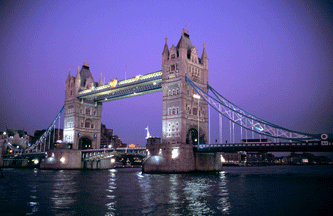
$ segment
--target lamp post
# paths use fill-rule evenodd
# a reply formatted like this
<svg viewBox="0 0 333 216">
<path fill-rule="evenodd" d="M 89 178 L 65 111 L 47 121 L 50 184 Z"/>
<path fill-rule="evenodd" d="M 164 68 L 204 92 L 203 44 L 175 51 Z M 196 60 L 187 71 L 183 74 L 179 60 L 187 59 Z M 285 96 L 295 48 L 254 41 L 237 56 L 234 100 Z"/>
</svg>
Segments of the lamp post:
<svg viewBox="0 0 333 216">
<path fill-rule="evenodd" d="M 198 146 L 200 143 L 200 135 L 199 131 L 200 133 L 199 126 L 199 105 L 200 95 L 196 94 L 193 94 L 193 98 L 197 99 L 198 101 L 198 108 L 197 112 L 198 118 Z"/>
</svg>

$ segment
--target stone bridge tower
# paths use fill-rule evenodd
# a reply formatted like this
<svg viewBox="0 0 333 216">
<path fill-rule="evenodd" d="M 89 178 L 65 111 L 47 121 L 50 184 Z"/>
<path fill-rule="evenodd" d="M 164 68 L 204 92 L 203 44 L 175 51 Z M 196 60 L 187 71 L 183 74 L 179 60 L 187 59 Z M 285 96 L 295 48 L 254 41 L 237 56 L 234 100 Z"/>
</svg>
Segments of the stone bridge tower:
<svg viewBox="0 0 333 216">
<path fill-rule="evenodd" d="M 143 169 L 144 172 L 186 172 L 198 170 L 198 164 L 200 164 L 201 156 L 193 152 L 193 145 L 198 143 L 203 144 L 208 142 L 208 107 L 206 102 L 196 94 L 195 90 L 190 85 L 185 78 L 187 76 L 196 83 L 199 87 L 208 92 L 207 86 L 208 82 L 208 57 L 204 46 L 200 59 L 198 55 L 198 51 L 192 44 L 186 26 L 176 47 L 172 45 L 169 51 L 166 38 L 162 56 L 162 78 L 163 100 L 162 133 L 163 135 L 162 144 L 148 144 L 147 148 L 151 157 L 146 160 Z"/>
<path fill-rule="evenodd" d="M 71 143 L 73 149 L 85 149 L 89 148 L 98 149 L 100 148 L 101 124 L 102 103 L 94 102 L 94 99 L 79 99 L 76 97 L 79 92 L 88 89 L 94 89 L 95 87 L 103 85 L 102 76 L 99 81 L 100 82 L 95 82 L 90 71 L 89 66 L 86 61 L 80 69 L 79 67 L 75 77 L 70 75 L 69 73 L 66 81 L 65 96 L 65 103 L 64 126 L 64 143 Z"/>
</svg>

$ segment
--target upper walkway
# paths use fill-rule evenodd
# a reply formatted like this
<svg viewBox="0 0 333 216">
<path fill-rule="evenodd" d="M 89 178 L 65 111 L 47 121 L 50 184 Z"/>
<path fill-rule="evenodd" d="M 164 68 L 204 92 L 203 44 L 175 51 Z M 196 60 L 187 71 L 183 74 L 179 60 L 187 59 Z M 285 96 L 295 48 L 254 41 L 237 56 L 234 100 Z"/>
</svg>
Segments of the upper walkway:
<svg viewBox="0 0 333 216">
<path fill-rule="evenodd" d="M 119 81 L 119 82 L 115 79 L 108 84 L 94 88 L 89 89 L 78 92 L 77 98 L 94 98 L 94 102 L 104 102 L 126 98 L 155 92 L 162 91 L 162 71 L 158 71 L 151 73 L 137 76 L 132 78 Z"/>
</svg>

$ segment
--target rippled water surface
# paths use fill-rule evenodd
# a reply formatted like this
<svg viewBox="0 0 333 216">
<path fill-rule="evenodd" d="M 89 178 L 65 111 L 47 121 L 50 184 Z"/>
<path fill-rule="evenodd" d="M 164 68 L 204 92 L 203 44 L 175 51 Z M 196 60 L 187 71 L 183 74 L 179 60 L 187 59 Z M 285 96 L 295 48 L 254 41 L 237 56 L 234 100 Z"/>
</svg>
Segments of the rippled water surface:
<svg viewBox="0 0 333 216">
<path fill-rule="evenodd" d="M 140 169 L 123 169 L 75 171 L 71 170 L 54 171 L 50 170 L 26 169 L 2 169 L 5 178 L 0 178 L 0 215 L 303 215 L 332 215 L 331 207 L 333 203 L 333 166 L 271 166 L 269 167 L 226 167 L 220 173 L 202 174 L 195 173 L 189 174 L 142 174 Z"/>
</svg>

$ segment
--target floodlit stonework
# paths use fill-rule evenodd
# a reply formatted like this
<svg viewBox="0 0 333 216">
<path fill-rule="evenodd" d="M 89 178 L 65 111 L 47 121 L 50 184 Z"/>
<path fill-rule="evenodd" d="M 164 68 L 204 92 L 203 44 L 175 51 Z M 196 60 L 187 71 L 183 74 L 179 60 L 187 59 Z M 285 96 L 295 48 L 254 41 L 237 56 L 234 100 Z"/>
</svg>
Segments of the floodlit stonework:
<svg viewBox="0 0 333 216">
<path fill-rule="evenodd" d="M 101 132 L 101 123 L 102 103 L 94 102 L 94 99 L 79 99 L 76 97 L 79 91 L 82 91 L 88 89 L 93 89 L 96 87 L 104 85 L 101 78 L 100 78 L 99 82 L 95 82 L 91 74 L 88 63 L 86 61 L 80 70 L 79 67 L 75 77 L 70 75 L 69 73 L 66 81 L 65 100 L 64 129 L 64 142 L 72 144 L 72 149 L 85 149 L 89 148 L 98 149 L 100 148 Z"/>
<path fill-rule="evenodd" d="M 193 144 L 203 144 L 208 142 L 208 107 L 206 102 L 196 94 L 195 90 L 190 85 L 185 78 L 187 76 L 196 83 L 199 87 L 208 92 L 207 86 L 208 82 L 208 57 L 204 46 L 200 59 L 198 56 L 198 51 L 191 43 L 186 26 L 176 47 L 172 45 L 169 51 L 166 38 L 162 56 L 162 74 L 163 105 L 162 128 L 163 140 L 161 144 L 148 142 L 146 146 L 149 156 L 145 162 L 143 168 L 143 172 L 189 172 L 198 170 L 203 171 L 212 171 L 220 169 L 220 160 L 219 155 L 215 154 L 208 155 L 203 153 L 197 155 L 193 151 Z M 203 167 L 201 161 L 203 159 L 210 162 L 206 164 L 214 164 L 214 167 Z"/>
</svg>

